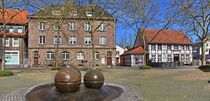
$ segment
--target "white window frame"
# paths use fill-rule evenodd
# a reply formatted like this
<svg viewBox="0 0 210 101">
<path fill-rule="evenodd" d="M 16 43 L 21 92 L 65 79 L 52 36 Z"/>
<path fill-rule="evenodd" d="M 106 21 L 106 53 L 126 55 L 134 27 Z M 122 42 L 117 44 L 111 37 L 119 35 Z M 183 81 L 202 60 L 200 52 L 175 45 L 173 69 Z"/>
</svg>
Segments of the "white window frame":
<svg viewBox="0 0 210 101">
<path fill-rule="evenodd" d="M 92 12 L 91 11 L 87 11 L 85 12 L 87 17 L 89 17 L 93 16 Z"/>
<path fill-rule="evenodd" d="M 45 36 L 39 36 L 39 44 L 45 44 L 46 40 L 45 41 Z"/>
<path fill-rule="evenodd" d="M 18 51 L 10 51 L 6 50 L 5 53 L 5 54 L 9 52 L 11 53 L 15 52 L 19 53 L 17 54 L 18 56 L 18 61 L 17 59 L 18 63 L 16 64 L 8 64 L 11 65 L 15 65 L 20 64 L 19 57 L 20 59 L 20 52 Z M 7 64 L 6 61 L 5 64 Z"/>
<path fill-rule="evenodd" d="M 48 52 L 47 52 L 46 56 L 46 60 L 54 60 L 54 53 L 50 51 Z M 49 54 L 49 58 L 48 56 Z"/>
<path fill-rule="evenodd" d="M 106 31 L 106 23 L 101 23 L 99 29 L 99 31 L 103 32 Z"/>
<path fill-rule="evenodd" d="M 54 44 L 62 44 L 62 41 L 61 36 L 54 36 Z M 57 43 L 58 40 L 59 43 Z M 57 40 L 57 41 L 56 42 L 56 40 Z"/>
<path fill-rule="evenodd" d="M 62 60 L 69 60 L 69 52 L 64 51 L 64 52 L 61 53 Z M 64 57 L 63 58 L 63 56 L 64 56 Z"/>
<path fill-rule="evenodd" d="M 99 60 L 100 58 L 100 53 L 99 52 L 95 52 L 95 60 Z M 98 58 L 97 56 L 98 54 Z"/>
<path fill-rule="evenodd" d="M 4 37 L 3 44 L 5 42 L 5 47 L 9 47 L 10 45 L 10 38 L 6 37 L 5 39 Z M 4 40 L 5 40 L 6 41 L 4 41 Z"/>
<path fill-rule="evenodd" d="M 92 41 L 91 36 L 85 36 L 84 39 L 84 44 L 87 45 L 91 45 Z"/>
<path fill-rule="evenodd" d="M 107 40 L 105 36 L 100 36 L 99 39 L 99 44 L 102 45 L 106 45 L 106 42 Z"/>
<path fill-rule="evenodd" d="M 46 22 L 39 22 L 39 30 L 46 30 Z"/>
<path fill-rule="evenodd" d="M 87 23 L 84 23 L 84 31 L 91 31 L 92 29 L 92 28 L 91 24 Z"/>
<path fill-rule="evenodd" d="M 69 30 L 72 30 L 73 31 L 77 29 L 77 28 L 76 24 L 77 26 L 76 22 L 69 22 Z"/>
<path fill-rule="evenodd" d="M 78 52 L 77 55 L 77 60 L 84 60 L 84 52 Z"/>
<path fill-rule="evenodd" d="M 77 37 L 75 36 L 70 36 L 69 39 L 69 44 L 73 44 L 72 45 L 77 43 Z"/>
<path fill-rule="evenodd" d="M 12 38 L 12 46 L 15 47 L 19 47 L 19 42 L 20 44 L 19 39 L 18 37 L 16 41 L 15 38 Z M 17 41 L 17 46 L 16 44 Z"/>
</svg>

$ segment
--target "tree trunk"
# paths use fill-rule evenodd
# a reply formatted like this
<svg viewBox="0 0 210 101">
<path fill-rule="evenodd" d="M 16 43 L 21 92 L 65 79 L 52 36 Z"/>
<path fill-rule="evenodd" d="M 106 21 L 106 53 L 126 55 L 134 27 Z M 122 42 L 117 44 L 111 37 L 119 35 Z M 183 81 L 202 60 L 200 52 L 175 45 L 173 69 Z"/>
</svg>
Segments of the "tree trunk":
<svg viewBox="0 0 210 101">
<path fill-rule="evenodd" d="M 204 40 L 201 40 L 201 51 L 202 51 L 201 64 L 202 66 L 205 65 L 205 61 L 206 63 L 205 58 L 205 51 Z"/>
<path fill-rule="evenodd" d="M 95 68 L 95 50 L 94 37 L 93 32 L 91 32 L 91 36 L 92 46 L 92 60 L 93 58 L 92 64 L 92 68 Z"/>
<path fill-rule="evenodd" d="M 2 30 L 3 34 L 3 39 L 2 52 L 3 53 L 2 56 L 2 68 L 1 68 L 4 72 L 5 68 L 5 49 L 6 39 L 5 41 L 6 37 L 6 28 L 5 15 L 4 1 L 5 0 L 2 0 L 2 16 L 3 20 L 3 24 L 2 28 L 3 26 Z"/>
</svg>

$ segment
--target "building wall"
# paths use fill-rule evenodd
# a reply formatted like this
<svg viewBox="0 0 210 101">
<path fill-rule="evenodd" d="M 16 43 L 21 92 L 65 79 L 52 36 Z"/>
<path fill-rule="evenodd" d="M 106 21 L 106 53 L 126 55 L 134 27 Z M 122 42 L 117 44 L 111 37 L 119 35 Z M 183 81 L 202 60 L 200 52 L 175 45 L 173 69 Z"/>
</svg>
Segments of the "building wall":
<svg viewBox="0 0 210 101">
<path fill-rule="evenodd" d="M 84 31 L 84 26 L 85 20 L 75 19 L 73 20 L 69 19 L 63 21 L 61 29 L 60 34 L 62 41 L 62 42 L 59 46 L 59 53 L 60 53 L 65 50 L 69 52 L 70 54 L 70 58 L 68 62 L 76 65 L 80 65 L 82 61 L 77 61 L 75 57 L 76 57 L 76 53 L 80 51 L 84 52 L 85 56 L 85 61 L 86 59 L 88 63 L 85 63 L 85 66 L 89 66 L 90 62 L 92 59 L 92 52 L 91 45 L 85 45 L 84 42 L 84 37 L 86 36 L 90 36 L 89 32 Z M 29 47 L 28 51 L 30 66 L 33 66 L 33 60 L 34 62 L 33 53 L 36 50 L 40 51 L 39 52 L 39 61 L 45 60 L 47 51 L 51 51 L 54 52 L 56 48 L 57 44 L 54 44 L 54 36 L 58 35 L 58 32 L 54 30 L 53 25 L 56 21 L 55 19 L 46 19 L 42 20 L 38 19 L 30 19 L 29 22 L 29 37 L 28 39 Z M 105 21 L 105 22 L 108 26 L 106 27 L 106 31 L 102 32 L 98 31 L 93 34 L 94 36 L 94 40 L 91 40 L 95 43 L 96 51 L 97 52 L 99 52 L 100 56 L 100 60 L 96 60 L 96 64 L 99 66 L 106 66 L 107 64 L 107 53 L 109 50 L 112 54 L 112 63 L 114 66 L 115 62 L 115 45 L 116 47 L 115 40 L 115 22 L 110 20 L 111 21 Z M 71 31 L 67 28 L 69 28 L 68 23 L 74 21 L 72 22 L 76 22 L 77 26 L 77 30 L 73 31 Z M 76 45 L 73 45 L 69 44 L 69 36 L 75 36 L 77 37 L 77 41 Z M 46 30 L 43 31 L 39 30 L 39 22 L 46 22 Z M 106 37 L 106 45 L 100 45 L 99 42 L 99 37 L 102 36 Z M 39 36 L 45 36 L 45 39 L 46 43 L 44 44 L 39 44 Z M 93 28 L 94 27 L 98 26 L 101 21 L 98 20 L 93 22 L 94 24 Z M 51 61 L 46 61 L 49 62 Z"/>
<path fill-rule="evenodd" d="M 144 64 L 144 58 L 143 54 L 127 54 L 129 55 L 124 55 L 120 57 L 121 61 L 121 65 L 126 66 L 136 67 Z"/>
<path fill-rule="evenodd" d="M 118 61 L 116 61 L 117 62 L 115 63 L 119 65 L 121 61 L 120 60 L 120 55 L 122 55 L 125 51 L 125 49 L 117 45 L 116 46 L 116 60 L 118 59 Z"/>
<path fill-rule="evenodd" d="M 170 45 L 158 44 L 149 44 L 148 48 L 149 60 L 151 60 L 151 62 L 157 63 L 157 62 L 174 62 L 174 56 L 175 54 L 179 56 L 179 62 L 185 62 L 183 63 L 188 64 L 192 63 L 192 57 L 193 59 L 192 52 L 192 45 L 178 45 L 168 44 Z M 158 55 L 161 56 L 161 60 L 160 58 L 159 61 L 158 60 Z M 158 45 L 161 47 L 161 50 L 158 50 Z M 171 55 L 171 60 L 168 59 L 168 56 Z M 171 48 L 172 49 L 167 49 L 167 46 L 170 46 Z M 177 50 L 173 48 L 175 48 L 175 46 L 178 46 L 178 49 Z M 156 48 L 152 49 L 152 45 Z M 152 60 L 152 56 L 152 55 L 154 56 Z M 189 55 L 189 58 L 186 56 Z M 188 47 L 190 48 L 187 48 Z"/>
</svg>

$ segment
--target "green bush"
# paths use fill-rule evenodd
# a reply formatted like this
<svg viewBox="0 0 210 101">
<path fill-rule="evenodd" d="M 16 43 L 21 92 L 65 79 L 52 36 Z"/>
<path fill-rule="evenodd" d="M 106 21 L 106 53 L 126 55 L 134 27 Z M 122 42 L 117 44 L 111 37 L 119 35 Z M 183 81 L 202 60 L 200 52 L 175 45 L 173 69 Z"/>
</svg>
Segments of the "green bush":
<svg viewBox="0 0 210 101">
<path fill-rule="evenodd" d="M 94 70 L 101 71 L 103 70 L 101 68 L 97 68 Z"/>
<path fill-rule="evenodd" d="M 204 66 L 199 66 L 199 69 L 203 71 L 204 72 L 210 72 L 210 65 L 202 65 Z"/>
<path fill-rule="evenodd" d="M 60 67 L 56 68 L 57 67 L 52 67 L 51 70 L 60 70 L 61 68 Z"/>
<path fill-rule="evenodd" d="M 2 71 L 1 69 L 0 74 L 0 76 L 13 76 L 15 74 L 11 71 Z"/>
<path fill-rule="evenodd" d="M 138 68 L 140 69 L 151 69 L 151 67 L 146 65 L 143 65 Z"/>
</svg>

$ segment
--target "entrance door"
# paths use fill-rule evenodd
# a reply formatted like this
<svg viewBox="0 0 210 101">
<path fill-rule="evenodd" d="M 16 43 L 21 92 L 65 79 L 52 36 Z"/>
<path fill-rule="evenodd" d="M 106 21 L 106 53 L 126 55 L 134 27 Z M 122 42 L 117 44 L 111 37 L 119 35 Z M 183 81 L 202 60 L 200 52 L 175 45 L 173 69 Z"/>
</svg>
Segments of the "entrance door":
<svg viewBox="0 0 210 101">
<path fill-rule="evenodd" d="M 107 52 L 107 66 L 112 66 L 112 54 L 109 50 L 109 52 Z"/>
<path fill-rule="evenodd" d="M 38 61 L 38 57 L 34 57 L 34 65 L 36 68 L 39 64 Z"/>
<path fill-rule="evenodd" d="M 179 54 L 174 54 L 174 62 L 179 62 Z"/>
</svg>

